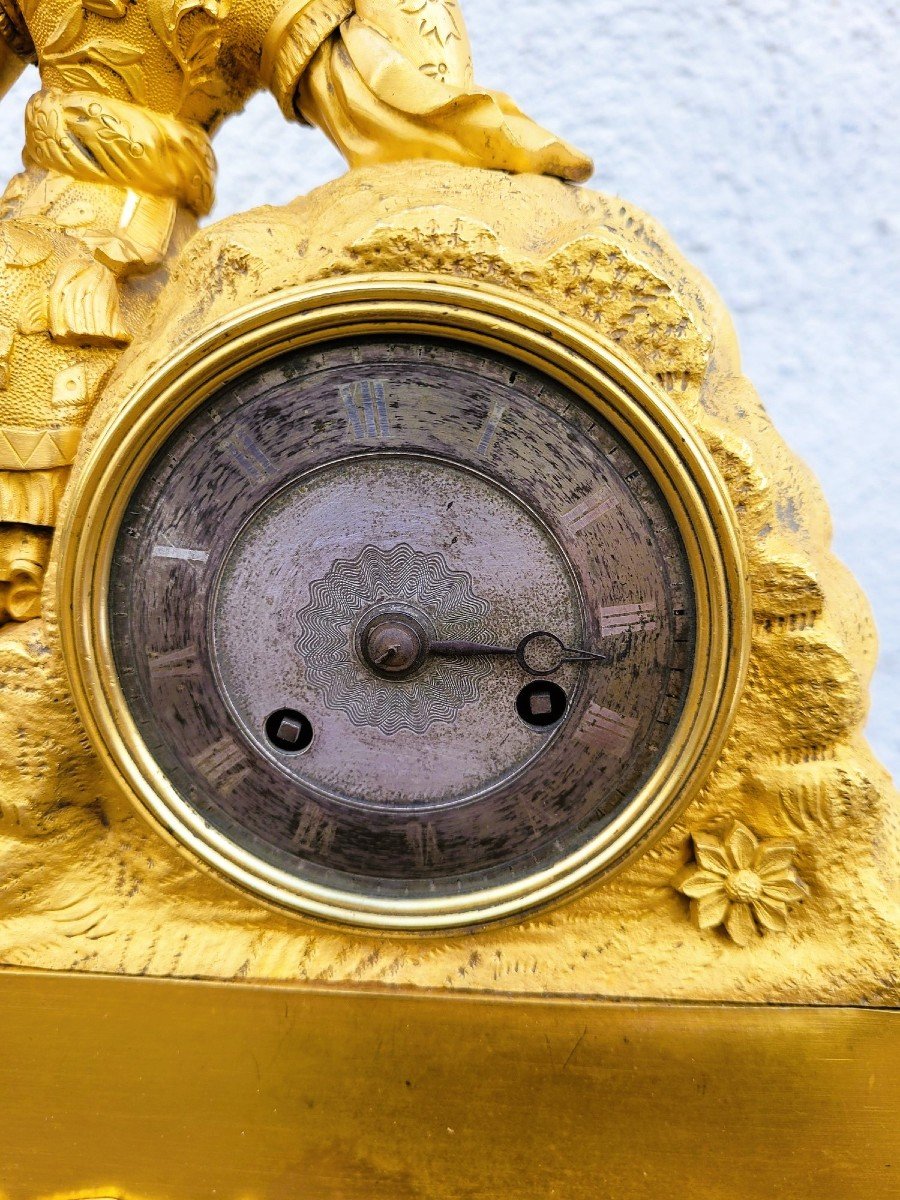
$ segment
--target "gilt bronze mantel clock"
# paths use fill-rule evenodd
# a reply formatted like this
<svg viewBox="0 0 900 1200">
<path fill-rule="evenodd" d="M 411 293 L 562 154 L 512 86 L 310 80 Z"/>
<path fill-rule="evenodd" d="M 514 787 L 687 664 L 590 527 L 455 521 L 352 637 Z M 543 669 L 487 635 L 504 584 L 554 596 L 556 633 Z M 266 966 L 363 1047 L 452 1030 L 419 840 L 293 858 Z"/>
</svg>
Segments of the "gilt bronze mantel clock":
<svg viewBox="0 0 900 1200">
<path fill-rule="evenodd" d="M 829 551 L 828 512 L 812 478 L 779 439 L 746 378 L 723 304 L 645 214 L 583 187 L 591 162 L 474 80 L 463 18 L 454 0 L 0 0 L 0 79 L 36 61 L 43 85 L 27 110 L 25 169 L 5 190 L 0 226 L 0 998 L 8 1054 L 0 1067 L 0 1196 L 5 1200 L 412 1197 L 725 1197 L 889 1197 L 898 1152 L 898 797 L 861 736 L 875 637 L 860 591 Z M 213 204 L 212 134 L 260 86 L 272 90 L 288 120 L 319 126 L 347 157 L 350 173 L 303 199 L 196 228 Z"/>
</svg>

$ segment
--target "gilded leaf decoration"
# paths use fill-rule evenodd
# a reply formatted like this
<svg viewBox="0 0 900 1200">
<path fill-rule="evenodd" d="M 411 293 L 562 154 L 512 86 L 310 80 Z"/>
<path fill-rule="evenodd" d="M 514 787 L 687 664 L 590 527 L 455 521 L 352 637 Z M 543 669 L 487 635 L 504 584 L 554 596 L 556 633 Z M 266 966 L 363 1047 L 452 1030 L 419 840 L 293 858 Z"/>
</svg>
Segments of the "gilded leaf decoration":
<svg viewBox="0 0 900 1200">
<path fill-rule="evenodd" d="M 218 64 L 221 42 L 220 22 L 227 16 L 231 0 L 148 0 L 147 11 L 153 29 L 180 68 L 182 75 L 182 88 L 178 114 L 189 118 L 193 116 L 194 102 L 199 99 L 218 101 L 223 98 L 225 85 Z M 186 32 L 184 27 L 188 17 L 206 18 Z"/>
<path fill-rule="evenodd" d="M 46 64 L 54 66 L 68 85 L 77 89 L 96 90 L 108 95 L 109 89 L 99 68 L 103 68 L 120 77 L 134 100 L 139 103 L 147 103 L 147 89 L 143 71 L 139 64 L 143 57 L 143 51 L 118 40 L 100 37 L 81 47 L 44 55 Z"/>
<path fill-rule="evenodd" d="M 69 198 L 54 214 L 54 218 L 61 228 L 66 229 L 89 228 L 97 223 L 97 211 L 95 207 L 83 199 Z"/>
<path fill-rule="evenodd" d="M 401 11 L 407 15 L 420 17 L 419 32 L 422 37 L 431 37 L 443 47 L 453 40 L 462 40 L 456 14 L 458 9 L 454 0 L 407 0 L 401 6 Z"/>
<path fill-rule="evenodd" d="M 101 72 L 91 67 L 80 64 L 73 64 L 61 63 L 54 64 L 60 76 L 65 84 L 72 89 L 104 92 L 106 88 L 106 82 Z"/>
<path fill-rule="evenodd" d="M 49 303 L 46 290 L 38 287 L 30 287 L 24 293 L 20 301 L 17 326 L 18 332 L 24 335 L 39 333 L 47 331 L 49 327 Z"/>
<path fill-rule="evenodd" d="M 143 56 L 143 52 L 116 41 L 101 38 L 89 44 L 85 49 L 86 60 L 104 67 L 116 74 L 121 78 L 134 100 L 139 103 L 147 103 L 147 90 L 144 74 L 139 64 Z"/>
<path fill-rule="evenodd" d="M 57 55 L 68 51 L 81 33 L 85 19 L 83 6 L 79 5 L 71 9 L 62 19 L 45 45 L 42 56 L 43 61 L 47 62 Z"/>
<path fill-rule="evenodd" d="M 82 6 L 85 11 L 101 17 L 112 19 L 120 19 L 125 16 L 128 6 L 127 0 L 84 0 Z"/>
<path fill-rule="evenodd" d="M 0 261 L 9 266 L 21 268 L 28 268 L 36 266 L 45 261 L 52 253 L 52 244 L 49 238 L 41 231 L 14 220 L 6 220 L 0 227 Z"/>
</svg>

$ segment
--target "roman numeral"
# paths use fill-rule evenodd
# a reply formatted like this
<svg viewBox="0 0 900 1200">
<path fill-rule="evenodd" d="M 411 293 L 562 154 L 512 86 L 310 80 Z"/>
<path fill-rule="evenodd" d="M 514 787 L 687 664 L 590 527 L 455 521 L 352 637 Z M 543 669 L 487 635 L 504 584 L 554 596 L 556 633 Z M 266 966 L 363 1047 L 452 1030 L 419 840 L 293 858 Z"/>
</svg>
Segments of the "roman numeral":
<svg viewBox="0 0 900 1200">
<path fill-rule="evenodd" d="M 439 844 L 436 832 L 432 824 L 415 823 L 408 825 L 406 833 L 408 846 L 414 857 L 418 868 L 423 869 L 435 866 L 441 862 L 443 857 Z"/>
<path fill-rule="evenodd" d="M 592 703 L 574 737 L 577 741 L 593 750 L 601 750 L 618 759 L 624 758 L 631 746 L 638 726 L 638 722 Z"/>
<path fill-rule="evenodd" d="M 391 434 L 384 381 L 360 381 L 351 385 L 341 385 L 340 392 L 348 417 L 352 436 L 359 441 L 378 438 L 389 438 Z"/>
<path fill-rule="evenodd" d="M 150 673 L 154 680 L 196 675 L 200 673 L 200 664 L 196 646 L 192 644 L 187 647 L 160 654 L 150 654 L 149 659 L 149 667 Z"/>
<path fill-rule="evenodd" d="M 154 546 L 151 556 L 156 559 L 179 561 L 195 564 L 205 564 L 209 558 L 209 553 L 205 551 L 174 546 L 169 540 Z"/>
<path fill-rule="evenodd" d="M 538 801 L 530 798 L 523 798 L 518 801 L 518 806 L 525 821 L 536 836 L 541 834 L 547 827 L 546 814 Z"/>
<path fill-rule="evenodd" d="M 506 411 L 506 407 L 496 402 L 491 410 L 482 430 L 482 434 L 477 447 L 477 453 L 481 456 L 486 456 L 491 450 L 500 427 L 503 421 Z"/>
<path fill-rule="evenodd" d="M 562 523 L 569 533 L 577 533 L 586 529 L 598 521 L 609 511 L 616 506 L 616 498 L 608 488 L 594 490 L 586 499 L 563 515 Z"/>
<path fill-rule="evenodd" d="M 302 850 L 325 853 L 330 849 L 334 841 L 336 833 L 335 825 L 314 807 L 307 807 L 301 811 L 296 828 L 291 838 L 291 848 L 296 851 Z"/>
<path fill-rule="evenodd" d="M 210 746 L 199 755 L 191 759 L 192 764 L 198 772 L 224 796 L 230 796 L 251 773 L 251 767 L 247 763 L 246 753 L 234 740 L 226 736 Z"/>
<path fill-rule="evenodd" d="M 221 447 L 249 482 L 256 483 L 263 481 L 269 477 L 274 469 L 271 461 L 245 429 L 237 429 L 224 440 Z"/>
<path fill-rule="evenodd" d="M 653 602 L 602 608 L 600 612 L 602 637 L 613 636 L 625 633 L 651 631 L 657 630 L 659 626 L 656 606 Z"/>
</svg>

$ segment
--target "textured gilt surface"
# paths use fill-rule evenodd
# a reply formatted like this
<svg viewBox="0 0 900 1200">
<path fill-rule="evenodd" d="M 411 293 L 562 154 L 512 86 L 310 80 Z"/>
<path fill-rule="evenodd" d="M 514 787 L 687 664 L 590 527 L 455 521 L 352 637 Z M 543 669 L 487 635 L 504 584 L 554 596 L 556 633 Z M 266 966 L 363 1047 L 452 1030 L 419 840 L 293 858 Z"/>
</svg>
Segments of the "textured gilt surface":
<svg viewBox="0 0 900 1200">
<path fill-rule="evenodd" d="M 0 720 L 3 873 L 0 951 L 5 964 L 97 971 L 579 995 L 870 1004 L 897 1002 L 897 795 L 860 736 L 876 642 L 864 598 L 828 550 L 829 516 L 815 483 L 779 439 L 740 367 L 735 337 L 719 300 L 647 218 L 622 203 L 545 180 L 417 164 L 356 172 L 284 210 L 267 209 L 217 225 L 191 242 L 162 301 L 154 332 L 107 393 L 106 410 L 169 349 L 242 303 L 290 285 L 334 274 L 411 270 L 486 281 L 539 297 L 598 330 L 657 379 L 701 433 L 726 478 L 739 513 L 756 599 L 751 674 L 732 739 L 702 796 L 654 850 L 608 885 L 528 924 L 454 939 L 402 940 L 321 929 L 274 915 L 192 869 L 115 796 L 86 749 L 69 703 L 52 634 L 38 623 L 0 631 L 0 665 L 5 693 Z M 688 902 L 671 884 L 690 856 L 689 830 L 724 827 L 737 818 L 762 839 L 791 839 L 809 897 L 793 911 L 785 934 L 758 936 L 741 948 L 718 930 L 698 931 L 688 922 Z"/>
<path fill-rule="evenodd" d="M 0 4 L 0 102 L 28 61 L 38 65 L 42 86 L 26 106 L 24 171 L 11 180 L 0 198 L 0 623 L 35 618 L 60 502 L 84 425 L 122 349 L 147 325 L 170 262 L 213 204 L 216 166 L 210 138 L 261 87 L 273 89 L 287 118 L 317 124 L 355 166 L 419 157 L 583 179 L 591 175 L 591 161 L 527 118 L 506 98 L 475 86 L 464 20 L 454 0 L 442 0 L 432 16 L 415 0 L 123 0 L 3 0 Z"/>
<path fill-rule="evenodd" d="M 17 1032 L 0 1060 L 0 1090 L 16 1097 L 0 1125 L 0 1197 L 4 1200 L 206 1200 L 213 1197 L 262 1200 L 495 1200 L 499 1197 L 640 1200 L 763 1200 L 784 1195 L 800 1200 L 888 1200 L 895 1196 L 900 1094 L 900 1015 L 878 1011 L 580 1003 L 342 994 L 283 987 L 218 988 L 207 984 L 25 975 L 8 977 L 0 990 L 0 1022 Z"/>
</svg>

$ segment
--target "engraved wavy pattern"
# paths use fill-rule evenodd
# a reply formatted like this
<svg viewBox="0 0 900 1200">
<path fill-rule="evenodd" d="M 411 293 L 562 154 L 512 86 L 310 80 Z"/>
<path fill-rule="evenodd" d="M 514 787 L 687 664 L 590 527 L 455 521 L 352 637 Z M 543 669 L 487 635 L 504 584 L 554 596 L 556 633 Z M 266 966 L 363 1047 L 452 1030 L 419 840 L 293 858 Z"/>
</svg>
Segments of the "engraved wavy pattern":
<svg viewBox="0 0 900 1200">
<path fill-rule="evenodd" d="M 471 578 L 466 572 L 452 571 L 441 554 L 424 554 L 403 543 L 389 550 L 367 546 L 357 559 L 337 561 L 326 576 L 310 585 L 310 604 L 296 615 L 303 631 L 295 644 L 304 662 L 307 678 L 329 708 L 344 711 L 356 726 L 378 726 L 391 737 L 402 731 L 424 733 L 436 723 L 453 721 L 463 706 L 479 699 L 481 683 L 491 671 L 490 663 L 480 660 L 433 659 L 421 674 L 408 680 L 388 681 L 376 679 L 359 663 L 353 648 L 355 625 L 362 614 L 381 602 L 413 607 L 429 619 L 442 638 L 485 640 L 491 636 L 483 623 L 490 606 L 475 595 Z"/>
</svg>

